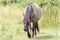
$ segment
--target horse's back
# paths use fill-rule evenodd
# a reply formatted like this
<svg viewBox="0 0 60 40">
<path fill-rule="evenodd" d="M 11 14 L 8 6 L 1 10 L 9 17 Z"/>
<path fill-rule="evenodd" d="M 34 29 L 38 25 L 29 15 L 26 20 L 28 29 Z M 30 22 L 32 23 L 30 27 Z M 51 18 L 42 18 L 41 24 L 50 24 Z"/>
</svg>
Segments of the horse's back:
<svg viewBox="0 0 60 40">
<path fill-rule="evenodd" d="M 35 3 L 29 3 L 26 7 L 25 11 L 24 12 L 26 16 L 26 17 L 30 17 L 31 22 L 34 22 L 38 21 L 41 17 L 41 10 L 39 6 Z"/>
<path fill-rule="evenodd" d="M 31 18 L 34 20 L 32 21 L 38 21 L 41 17 L 41 10 L 39 6 L 35 3 L 32 4 L 33 9 L 33 13 L 31 15 L 35 17 Z"/>
</svg>

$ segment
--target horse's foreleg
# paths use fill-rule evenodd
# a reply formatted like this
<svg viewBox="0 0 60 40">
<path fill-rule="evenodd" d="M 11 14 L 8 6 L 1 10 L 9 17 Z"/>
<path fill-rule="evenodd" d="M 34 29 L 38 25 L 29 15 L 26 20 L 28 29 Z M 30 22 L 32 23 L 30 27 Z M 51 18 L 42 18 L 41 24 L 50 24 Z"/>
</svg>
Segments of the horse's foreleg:
<svg viewBox="0 0 60 40">
<path fill-rule="evenodd" d="M 36 36 L 36 32 L 35 23 L 33 23 L 32 32 L 32 36 L 33 38 L 35 34 Z"/>
<path fill-rule="evenodd" d="M 31 23 L 29 23 L 29 25 L 27 33 L 29 38 L 31 38 Z"/>
<path fill-rule="evenodd" d="M 31 38 L 31 36 L 29 32 L 30 31 L 27 31 L 28 37 L 29 38 Z"/>
</svg>

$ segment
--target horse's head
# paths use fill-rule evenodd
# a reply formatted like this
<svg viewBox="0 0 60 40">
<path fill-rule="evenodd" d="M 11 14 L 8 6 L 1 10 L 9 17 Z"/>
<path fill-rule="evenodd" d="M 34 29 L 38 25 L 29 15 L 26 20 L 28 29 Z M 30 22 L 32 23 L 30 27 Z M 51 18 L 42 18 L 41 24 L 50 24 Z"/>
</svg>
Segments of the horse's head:
<svg viewBox="0 0 60 40">
<path fill-rule="evenodd" d="M 24 15 L 23 21 L 24 25 L 24 31 L 28 31 L 29 22 L 30 20 L 28 16 Z"/>
</svg>

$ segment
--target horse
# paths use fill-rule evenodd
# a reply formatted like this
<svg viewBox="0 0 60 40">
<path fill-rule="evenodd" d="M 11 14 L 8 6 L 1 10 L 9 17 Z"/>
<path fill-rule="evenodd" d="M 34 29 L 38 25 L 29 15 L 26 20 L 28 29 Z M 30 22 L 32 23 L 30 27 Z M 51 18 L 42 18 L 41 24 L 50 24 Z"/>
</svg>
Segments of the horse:
<svg viewBox="0 0 60 40">
<path fill-rule="evenodd" d="M 30 2 L 26 7 L 24 12 L 23 15 L 24 15 L 23 19 L 24 27 L 24 31 L 26 31 L 28 35 L 29 38 L 34 37 L 34 35 L 36 35 L 37 30 L 39 33 L 38 21 L 40 20 L 41 16 L 41 9 L 40 8 L 36 3 Z M 30 26 L 33 25 L 32 27 Z M 32 24 L 31 25 L 31 23 L 32 23 Z"/>
</svg>

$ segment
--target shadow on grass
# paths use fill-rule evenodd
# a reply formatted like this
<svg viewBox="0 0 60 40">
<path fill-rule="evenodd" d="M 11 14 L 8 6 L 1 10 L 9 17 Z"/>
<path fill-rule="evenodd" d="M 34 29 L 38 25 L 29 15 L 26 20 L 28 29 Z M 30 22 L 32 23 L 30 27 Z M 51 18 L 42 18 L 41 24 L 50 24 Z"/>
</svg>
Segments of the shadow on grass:
<svg viewBox="0 0 60 40">
<path fill-rule="evenodd" d="M 52 39 L 60 39 L 59 37 L 55 36 L 39 36 L 34 39 L 36 40 L 41 40 L 39 39 L 44 40 L 49 39 L 47 40 Z"/>
</svg>

